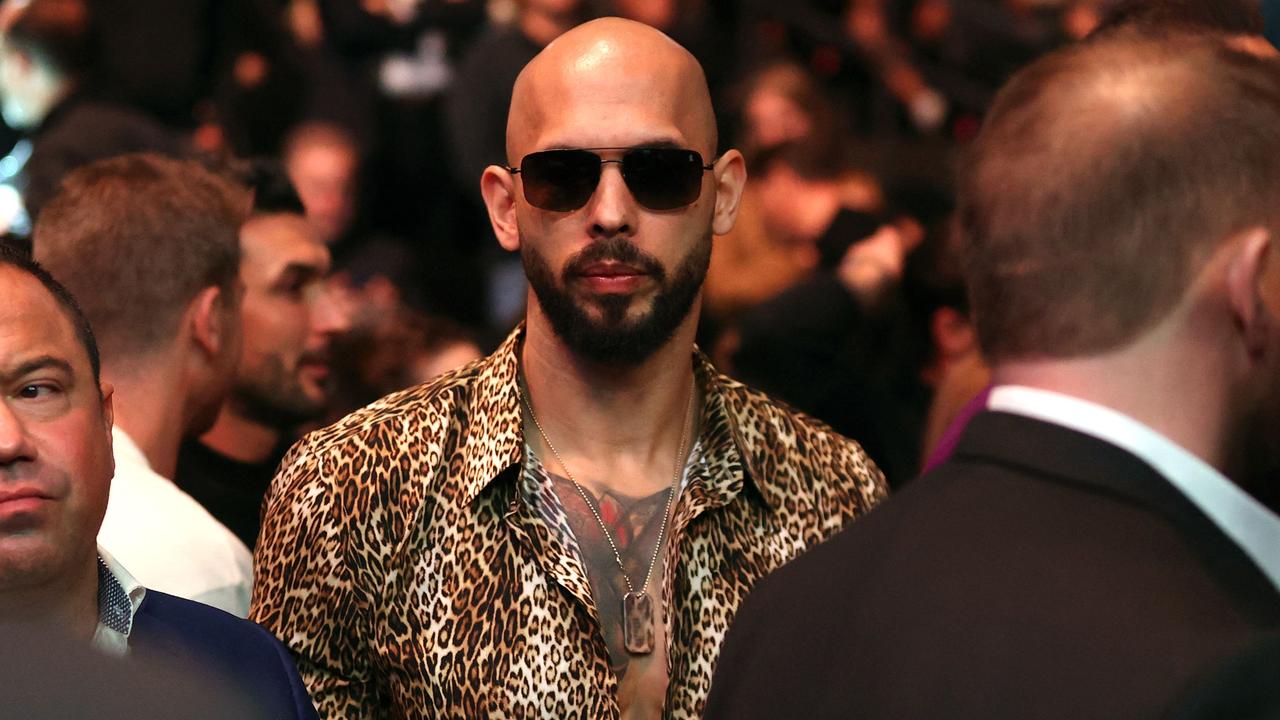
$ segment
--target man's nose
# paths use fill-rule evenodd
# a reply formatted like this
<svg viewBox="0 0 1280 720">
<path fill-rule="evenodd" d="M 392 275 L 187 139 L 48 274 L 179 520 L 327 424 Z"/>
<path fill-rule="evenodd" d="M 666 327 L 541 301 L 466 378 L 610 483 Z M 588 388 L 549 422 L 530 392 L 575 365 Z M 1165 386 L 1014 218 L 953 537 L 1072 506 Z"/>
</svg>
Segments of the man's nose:
<svg viewBox="0 0 1280 720">
<path fill-rule="evenodd" d="M 24 459 L 32 459 L 34 454 L 25 423 L 19 414 L 15 412 L 8 402 L 0 400 L 0 465 L 6 465 Z"/>
<path fill-rule="evenodd" d="M 335 287 L 330 281 L 324 281 L 316 295 L 311 310 L 311 324 L 313 333 L 330 337 L 343 334 L 351 329 L 353 309 L 351 300 L 341 288 Z"/>
<path fill-rule="evenodd" d="M 601 167 L 601 176 L 595 191 L 587 206 L 588 218 L 591 224 L 590 233 L 593 237 L 602 239 L 610 237 L 631 235 L 635 229 L 637 205 L 623 177 L 620 163 L 608 162 Z"/>
</svg>

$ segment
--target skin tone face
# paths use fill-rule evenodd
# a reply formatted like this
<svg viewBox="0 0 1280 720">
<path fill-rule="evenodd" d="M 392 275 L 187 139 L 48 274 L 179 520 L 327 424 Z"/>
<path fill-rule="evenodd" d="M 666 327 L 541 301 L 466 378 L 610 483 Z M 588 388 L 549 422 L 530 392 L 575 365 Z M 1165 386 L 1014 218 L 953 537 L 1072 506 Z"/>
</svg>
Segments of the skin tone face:
<svg viewBox="0 0 1280 720">
<path fill-rule="evenodd" d="M 282 213 L 253 216 L 241 229 L 242 258 L 241 277 L 245 290 L 242 305 L 243 344 L 240 368 L 231 406 L 237 413 L 270 423 L 281 422 L 290 424 L 322 413 L 328 399 L 329 351 L 333 338 L 348 328 L 347 315 L 327 290 L 323 282 L 330 265 L 329 252 L 303 216 Z"/>
<path fill-rule="evenodd" d="M 77 586 L 94 567 L 97 531 L 106 508 L 109 484 L 114 471 L 111 444 L 111 392 L 95 386 L 86 350 L 78 341 L 71 322 L 48 291 L 36 279 L 12 267 L 0 266 L 0 296 L 6 300 L 0 307 L 0 599 L 11 593 Z"/>
<path fill-rule="evenodd" d="M 557 213 L 532 207 L 524 199 L 519 178 L 491 166 L 481 182 L 503 247 L 533 256 L 547 269 L 555 290 L 569 297 L 589 323 L 621 325 L 636 324 L 650 314 L 666 286 L 652 268 L 658 265 L 667 279 L 678 276 L 691 257 L 705 247 L 710 230 L 720 235 L 731 227 L 744 173 L 740 154 L 732 150 L 718 160 L 713 171 L 703 175 L 701 194 L 692 205 L 665 212 L 646 209 L 630 195 L 617 164 L 604 165 L 598 187 L 583 209 Z M 514 90 L 508 137 L 508 160 L 516 166 L 527 153 L 560 148 L 621 148 L 667 146 L 697 150 L 708 163 L 716 157 L 714 119 L 701 70 L 691 56 L 668 38 L 639 24 L 616 20 L 603 20 L 583 26 L 553 43 L 524 70 Z M 639 255 L 631 260 L 605 256 L 581 263 L 589 247 L 612 243 L 632 245 Z M 530 297 L 531 319 L 541 311 L 536 297 Z M 600 151 L 605 159 L 620 158 L 620 151 Z"/>
<path fill-rule="evenodd" d="M 307 211 L 308 217 L 316 227 L 325 243 L 334 243 L 349 227 L 355 215 L 357 156 L 351 149 L 329 144 L 313 144 L 300 147 L 288 160 L 288 172 Z"/>
</svg>

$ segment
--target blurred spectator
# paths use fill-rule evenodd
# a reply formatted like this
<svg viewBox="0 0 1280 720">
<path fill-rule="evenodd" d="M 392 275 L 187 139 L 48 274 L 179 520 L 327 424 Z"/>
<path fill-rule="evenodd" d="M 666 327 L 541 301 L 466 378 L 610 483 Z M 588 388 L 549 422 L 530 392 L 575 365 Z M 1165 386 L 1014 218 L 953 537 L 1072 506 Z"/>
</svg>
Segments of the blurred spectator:
<svg viewBox="0 0 1280 720">
<path fill-rule="evenodd" d="M 181 447 L 174 481 L 252 549 L 258 533 L 260 506 L 275 470 L 301 424 L 322 418 L 328 409 L 332 385 L 330 369 L 332 341 L 349 327 L 348 311 L 323 282 L 329 270 L 329 251 L 304 216 L 303 206 L 282 170 L 262 161 L 239 173 L 239 179 L 254 191 L 253 212 L 240 230 L 241 255 L 239 277 L 245 291 L 241 305 L 243 340 L 235 382 L 213 425 L 198 439 L 188 438 Z"/>
<path fill-rule="evenodd" d="M 924 376 L 931 353 L 906 306 L 901 285 L 909 247 L 901 229 L 887 219 L 843 212 L 830 226 L 822 245 L 840 250 L 833 264 L 825 264 L 800 282 L 744 314 L 737 323 L 731 360 L 734 371 L 747 383 L 822 420 L 847 437 L 857 437 L 892 486 L 901 486 L 917 472 L 925 417 L 931 393 Z"/>
<path fill-rule="evenodd" d="M 965 415 L 968 405 L 990 385 L 990 371 L 981 354 L 971 316 L 967 294 L 960 268 L 958 238 L 949 231 L 950 224 L 946 222 L 946 229 L 937 225 L 922 245 L 907 258 L 904 280 L 904 294 L 913 329 L 923 335 L 917 339 L 917 346 L 927 348 L 921 377 L 933 391 L 924 424 L 920 455 L 922 462 L 935 457 L 940 449 L 949 454 L 949 448 L 940 448 L 945 434 Z M 975 414 L 980 406 L 976 405 L 971 409 Z"/>
<path fill-rule="evenodd" d="M 178 138 L 138 111 L 92 98 L 85 81 L 94 61 L 90 36 L 91 18 L 84 0 L 7 0 L 0 8 L 0 93 L 5 123 L 25 134 L 0 167 L 0 229 L 25 237 L 41 207 L 54 192 L 64 173 L 94 160 L 128 152 L 151 150 L 175 155 L 181 149 Z"/>
<path fill-rule="evenodd" d="M 97 93 L 141 109 L 184 132 L 202 126 L 198 141 L 205 150 L 226 146 L 242 153 L 275 151 L 280 133 L 290 122 L 300 100 L 298 75 L 284 31 L 281 0 L 87 0 L 94 13 L 95 57 L 91 82 Z"/>
<path fill-rule="evenodd" d="M 311 121 L 291 130 L 285 145 L 284 165 L 306 210 L 306 215 L 331 253 L 334 271 L 343 283 L 358 288 L 379 279 L 390 283 L 398 297 L 413 307 L 422 308 L 448 289 L 441 289 L 433 282 L 437 275 L 457 270 L 446 250 L 414 246 L 388 234 L 374 225 L 362 202 L 365 195 L 360 188 L 364 165 L 356 139 L 338 125 Z M 464 280 L 474 279 L 459 272 Z"/>
<path fill-rule="evenodd" d="M 306 210 L 307 219 L 313 224 L 322 242 L 332 248 L 348 240 L 356 218 L 360 156 L 355 140 L 341 127 L 326 123 L 315 122 L 299 126 L 290 132 L 284 145 L 283 160 L 291 181 Z"/>
<path fill-rule="evenodd" d="M 477 340 L 462 327 L 446 319 L 429 316 L 374 300 L 365 302 L 354 330 L 336 342 L 333 357 L 339 399 L 330 415 L 337 419 L 388 394 L 426 382 L 484 356 Z"/>
<path fill-rule="evenodd" d="M 181 440 L 209 429 L 233 383 L 241 345 L 238 230 L 250 203 L 246 193 L 197 164 L 141 154 L 101 160 L 71 172 L 41 215 L 34 233 L 35 254 L 79 299 L 102 345 L 102 377 L 114 388 L 116 477 L 98 541 L 147 587 L 213 605 L 242 617 L 247 614 L 252 575 L 252 560 L 246 545 L 172 482 Z"/>
<path fill-rule="evenodd" d="M 787 143 L 755 154 L 735 229 L 715 242 L 704 291 L 705 312 L 709 322 L 727 322 L 736 315 L 786 289 L 817 267 L 820 256 L 818 243 L 842 211 L 865 214 L 880 211 L 883 206 L 880 188 L 872 177 L 849 168 L 841 156 L 830 151 L 830 141 L 812 135 L 804 140 Z"/>
<path fill-rule="evenodd" d="M 490 164 L 502 164 L 519 158 L 507 158 L 505 140 L 506 124 L 512 88 L 521 69 L 545 46 L 561 34 L 588 18 L 585 0 L 517 0 L 517 15 L 510 25 L 492 25 L 480 35 L 464 57 L 448 98 L 448 136 L 455 159 L 454 168 L 459 185 L 464 188 L 477 188 L 484 169 Z"/>
<path fill-rule="evenodd" d="M 848 128 L 841 118 L 841 114 L 828 93 L 810 73 L 800 66 L 791 62 L 778 62 L 764 67 L 745 79 L 738 101 L 741 126 L 737 145 L 752 163 L 760 152 L 788 143 L 805 141 L 817 144 L 822 152 L 840 156 L 846 154 Z"/>
</svg>

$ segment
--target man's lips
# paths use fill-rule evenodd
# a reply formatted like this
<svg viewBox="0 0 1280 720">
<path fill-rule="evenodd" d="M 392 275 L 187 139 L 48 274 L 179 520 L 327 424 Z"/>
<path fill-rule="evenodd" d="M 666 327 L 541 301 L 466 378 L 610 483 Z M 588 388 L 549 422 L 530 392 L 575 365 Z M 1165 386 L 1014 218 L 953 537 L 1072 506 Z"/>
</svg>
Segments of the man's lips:
<svg viewBox="0 0 1280 720">
<path fill-rule="evenodd" d="M 35 488 L 9 488 L 0 490 L 0 516 L 10 516 L 36 510 L 43 504 L 54 499 L 50 494 Z"/>
<path fill-rule="evenodd" d="M 21 500 L 30 498 L 45 499 L 54 499 L 50 494 L 36 488 L 20 487 L 16 488 L 0 488 L 0 504 L 7 502 Z"/>
<path fill-rule="evenodd" d="M 589 264 L 573 273 L 580 281 L 597 292 L 610 293 L 620 293 L 631 292 L 639 288 L 649 278 L 649 273 L 642 268 L 628 264 L 612 262 L 599 262 Z"/>
</svg>

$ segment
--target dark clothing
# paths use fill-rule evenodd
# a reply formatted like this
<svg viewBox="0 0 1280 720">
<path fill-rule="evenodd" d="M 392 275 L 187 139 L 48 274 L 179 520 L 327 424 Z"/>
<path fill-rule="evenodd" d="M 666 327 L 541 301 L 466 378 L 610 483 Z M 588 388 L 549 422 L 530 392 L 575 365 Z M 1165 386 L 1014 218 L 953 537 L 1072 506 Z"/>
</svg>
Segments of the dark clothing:
<svg viewBox="0 0 1280 720">
<path fill-rule="evenodd" d="M 920 381 L 921 353 L 915 346 L 906 310 L 897 294 L 891 294 L 879 308 L 864 308 L 831 272 L 818 271 L 811 277 L 747 312 L 738 323 L 740 343 L 732 358 L 733 370 L 743 381 L 831 425 L 840 434 L 856 439 L 882 470 L 894 489 L 917 475 L 924 424 L 932 391 Z"/>
<path fill-rule="evenodd" d="M 196 440 L 188 439 L 182 445 L 175 474 L 175 483 L 204 507 L 212 515 L 235 534 L 248 548 L 253 549 L 260 527 L 262 502 L 277 467 L 289 446 L 289 442 L 283 442 L 275 448 L 267 459 L 258 463 L 245 463 L 225 456 Z"/>
<path fill-rule="evenodd" d="M 172 664 L 194 666 L 238 689 L 266 716 L 277 720 L 317 718 L 316 712 L 287 650 L 278 640 L 260 626 L 211 607 L 149 589 L 135 616 L 129 639 L 130 654 L 154 661 L 170 660 Z"/>
<path fill-rule="evenodd" d="M 706 718 L 960 718 L 1151 718 L 1168 709 L 1194 679 L 1280 623 L 1280 594 L 1248 556 L 1167 480 L 1134 456 L 1100 440 L 1053 425 L 1005 413 L 985 412 L 974 418 L 951 460 L 918 480 L 842 534 L 764 580 L 746 601 L 726 640 L 714 679 Z"/>
<path fill-rule="evenodd" d="M 1236 720 L 1277 720 L 1280 716 L 1280 684 L 1276 681 L 1280 676 L 1280 634 L 1273 634 L 1235 656 L 1207 676 L 1168 716 L 1169 720 L 1219 720 L 1225 718 Z"/>
<path fill-rule="evenodd" d="M 32 153 L 16 183 L 33 223 L 40 209 L 54 195 L 63 176 L 72 170 L 88 163 L 126 153 L 149 151 L 174 156 L 182 154 L 184 146 L 177 136 L 146 115 L 128 107 L 73 94 L 57 105 L 28 139 L 32 144 Z"/>
<path fill-rule="evenodd" d="M 477 38 L 460 65 L 447 101 L 447 117 L 450 142 L 454 155 L 454 169 L 461 187 L 475 188 L 485 168 L 491 164 L 506 162 L 506 126 L 512 90 L 519 73 L 542 49 L 515 27 L 490 28 Z"/>
</svg>

